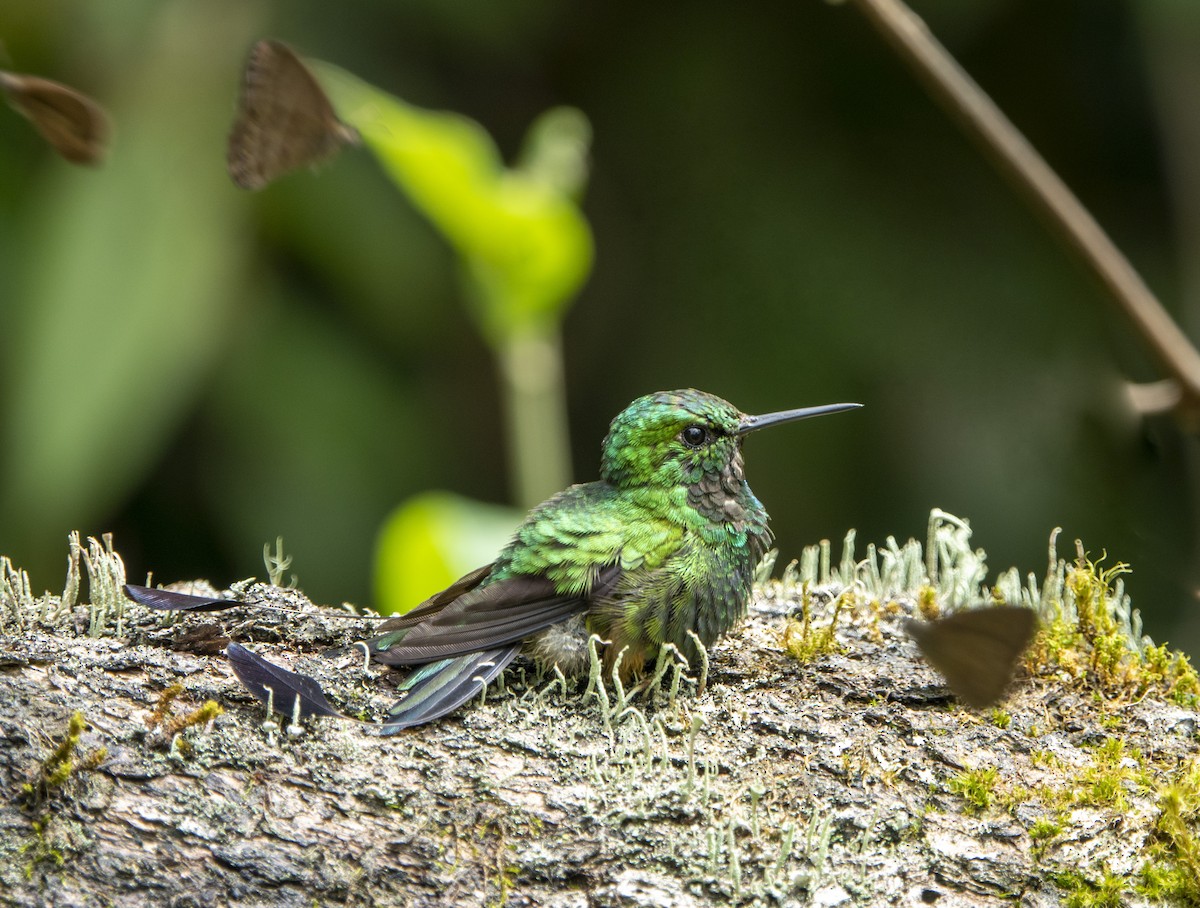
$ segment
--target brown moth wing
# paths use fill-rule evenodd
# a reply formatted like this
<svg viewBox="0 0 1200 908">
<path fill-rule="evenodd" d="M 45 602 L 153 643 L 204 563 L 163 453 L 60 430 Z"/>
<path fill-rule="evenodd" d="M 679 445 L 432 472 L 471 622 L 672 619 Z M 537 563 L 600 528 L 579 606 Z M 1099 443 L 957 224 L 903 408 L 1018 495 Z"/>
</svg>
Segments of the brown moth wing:
<svg viewBox="0 0 1200 908">
<path fill-rule="evenodd" d="M 0 71 L 0 85 L 13 108 L 31 121 L 37 131 L 64 159 L 74 164 L 95 165 L 101 162 L 106 152 L 111 131 L 107 116 L 101 106 L 85 95 L 61 83 L 35 76 Z"/>
<path fill-rule="evenodd" d="M 907 632 L 913 637 L 926 660 L 944 676 L 947 684 L 956 696 L 974 709 L 986 708 L 1000 701 L 1015 672 L 1016 662 L 1031 640 L 1036 629 L 1036 617 L 1031 609 L 1000 605 L 962 611 L 930 622 L 907 621 L 905 625 Z"/>
<path fill-rule="evenodd" d="M 252 47 L 245 66 L 241 90 L 227 151 L 227 167 L 233 182 L 241 188 L 254 190 L 293 170 L 318 164 L 333 156 L 345 144 L 358 144 L 358 134 L 338 119 L 329 99 L 312 73 L 288 45 L 274 40 L 261 40 Z"/>
</svg>

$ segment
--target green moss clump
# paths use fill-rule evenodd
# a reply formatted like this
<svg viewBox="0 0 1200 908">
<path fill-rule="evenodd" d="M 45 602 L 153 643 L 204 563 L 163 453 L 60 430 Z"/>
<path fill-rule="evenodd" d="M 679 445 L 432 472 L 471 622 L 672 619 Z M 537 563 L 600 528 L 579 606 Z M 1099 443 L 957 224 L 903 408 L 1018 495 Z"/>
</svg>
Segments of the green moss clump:
<svg viewBox="0 0 1200 908">
<path fill-rule="evenodd" d="M 30 822 L 31 836 L 19 847 L 19 853 L 28 858 L 23 870 L 27 879 L 31 879 L 36 869 L 44 864 L 57 869 L 65 864 L 65 852 L 73 848 L 69 834 L 70 824 L 56 817 L 51 800 L 60 794 L 70 780 L 97 768 L 107 756 L 107 748 L 99 747 L 82 754 L 79 753 L 79 741 L 88 724 L 80 711 L 76 711 L 70 718 L 62 738 L 49 754 L 34 770 L 32 779 L 21 786 L 19 797 L 24 806 L 32 815 Z"/>
<path fill-rule="evenodd" d="M 224 712 L 223 708 L 215 701 L 209 700 L 199 707 L 181 715 L 172 715 L 172 707 L 184 691 L 183 684 L 176 683 L 164 689 L 158 697 L 153 710 L 146 720 L 147 727 L 160 730 L 162 740 L 171 742 L 175 752 L 186 757 L 190 752 L 190 745 L 176 737 L 183 731 L 194 726 L 208 724 Z"/>
<path fill-rule="evenodd" d="M 1062 591 L 1075 607 L 1072 618 L 1060 604 L 1057 615 L 1047 616 L 1043 608 L 1043 626 L 1026 655 L 1026 666 L 1033 675 L 1065 675 L 1080 683 L 1094 688 L 1110 700 L 1136 700 L 1152 693 L 1189 709 L 1200 703 L 1200 678 L 1185 654 L 1170 651 L 1165 645 L 1155 646 L 1146 641 L 1134 639 L 1125 621 L 1118 620 L 1119 615 L 1130 610 L 1118 579 L 1131 569 L 1122 562 L 1106 569 L 1087 558 L 1081 547 L 1075 564 L 1067 568 Z"/>
<path fill-rule="evenodd" d="M 1120 811 L 1127 807 L 1126 785 L 1141 789 L 1147 786 L 1141 755 L 1136 749 L 1127 750 L 1124 742 L 1118 738 L 1107 738 L 1093 753 L 1093 764 L 1082 771 L 1079 777 L 1079 786 L 1071 797 L 1074 804 L 1109 808 Z"/>
<path fill-rule="evenodd" d="M 184 691 L 183 684 L 177 682 L 164 689 L 159 695 L 155 703 L 155 707 L 146 719 L 147 728 L 153 729 L 158 728 L 169 714 L 173 703 Z"/>
<path fill-rule="evenodd" d="M 32 834 L 18 849 L 18 854 L 28 858 L 24 866 L 24 874 L 27 880 L 31 879 L 36 868 L 42 864 L 48 864 L 58 869 L 65 865 L 65 856 L 62 849 L 49 833 L 50 817 L 32 821 Z"/>
<path fill-rule="evenodd" d="M 998 772 L 994 766 L 981 769 L 965 771 L 949 780 L 949 791 L 960 795 L 963 799 L 968 812 L 979 813 L 990 807 L 994 798 Z"/>
<path fill-rule="evenodd" d="M 934 586 L 927 584 L 918 589 L 916 597 L 917 610 L 924 620 L 931 621 L 941 617 L 942 611 L 938 601 L 937 590 Z"/>
<path fill-rule="evenodd" d="M 1200 701 L 1200 677 L 1184 653 L 1170 651 L 1166 644 L 1156 646 L 1148 646 L 1143 654 L 1141 669 L 1142 680 L 1148 689 L 1163 689 L 1168 699 L 1180 706 L 1194 709 Z"/>
<path fill-rule="evenodd" d="M 1154 901 L 1200 906 L 1200 758 L 1193 758 L 1175 777 L 1160 788 L 1158 800 L 1159 815 L 1155 822 L 1153 836 L 1147 850 L 1149 859 L 1140 872 L 1139 893 Z"/>
<path fill-rule="evenodd" d="M 182 716 L 176 717 L 164 723 L 164 731 L 166 735 L 171 737 L 192 726 L 207 724 L 223 714 L 224 710 L 216 701 L 208 700 L 204 704 Z"/>
<path fill-rule="evenodd" d="M 1033 853 L 1040 861 L 1051 841 L 1063 832 L 1063 823 L 1056 819 L 1041 818 L 1035 821 L 1028 829 L 1028 834 L 1033 842 Z"/>
<path fill-rule="evenodd" d="M 843 606 L 853 607 L 858 603 L 854 593 L 847 588 L 835 601 L 830 619 L 826 626 L 818 628 L 811 621 L 812 602 L 807 583 L 801 592 L 802 620 L 789 619 L 783 628 L 782 635 L 783 649 L 799 662 L 806 663 L 822 655 L 840 652 L 842 648 L 836 638 L 836 628 Z"/>
<path fill-rule="evenodd" d="M 1052 873 L 1052 879 L 1066 894 L 1062 904 L 1068 908 L 1121 908 L 1124 904 L 1125 881 L 1119 876 L 1106 871 L 1098 882 L 1092 882 L 1079 872 L 1073 871 Z"/>
<path fill-rule="evenodd" d="M 28 807 L 37 810 L 52 796 L 64 787 L 76 772 L 93 770 L 107 757 L 107 749 L 103 747 L 97 748 L 80 757 L 77 754 L 80 738 L 87 724 L 81 712 L 76 711 L 69 720 L 65 734 L 49 755 L 45 758 L 35 771 L 32 780 L 21 785 L 21 797 Z"/>
</svg>

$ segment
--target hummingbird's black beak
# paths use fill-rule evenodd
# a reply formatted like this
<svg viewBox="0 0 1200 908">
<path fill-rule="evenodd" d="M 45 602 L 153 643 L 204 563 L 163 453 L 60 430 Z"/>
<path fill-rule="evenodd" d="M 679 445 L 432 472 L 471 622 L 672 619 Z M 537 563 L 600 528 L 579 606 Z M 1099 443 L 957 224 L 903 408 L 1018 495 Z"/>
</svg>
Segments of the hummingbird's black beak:
<svg viewBox="0 0 1200 908">
<path fill-rule="evenodd" d="M 824 415 L 859 408 L 863 405 L 856 403 L 840 403 L 789 410 L 754 416 L 744 416 L 739 423 L 737 434 L 741 436 L 765 427 L 798 420 L 810 417 Z"/>
</svg>

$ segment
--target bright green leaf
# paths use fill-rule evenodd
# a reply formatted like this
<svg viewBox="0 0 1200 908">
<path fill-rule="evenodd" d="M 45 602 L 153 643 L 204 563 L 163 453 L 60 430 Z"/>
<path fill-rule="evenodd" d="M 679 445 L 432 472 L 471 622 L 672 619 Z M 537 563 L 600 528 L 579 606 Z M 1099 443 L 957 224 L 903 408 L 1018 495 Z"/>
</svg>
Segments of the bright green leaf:
<svg viewBox="0 0 1200 908">
<path fill-rule="evenodd" d="M 523 515 L 514 509 L 480 503 L 447 492 L 428 492 L 410 499 L 398 507 L 385 522 L 379 537 L 376 555 L 375 605 L 383 613 L 405 612 L 470 571 L 492 561 L 511 537 Z"/>
<path fill-rule="evenodd" d="M 586 176 L 586 152 L 590 131 L 582 113 L 568 109 L 549 110 L 532 128 L 521 167 L 507 169 L 488 133 L 475 122 L 454 113 L 423 111 L 371 86 L 344 71 L 326 64 L 314 64 L 341 117 L 354 127 L 394 181 L 460 254 L 472 284 L 481 328 L 494 346 L 515 333 L 543 332 L 555 326 L 590 272 L 593 250 L 590 230 L 573 197 L 579 194 Z"/>
</svg>

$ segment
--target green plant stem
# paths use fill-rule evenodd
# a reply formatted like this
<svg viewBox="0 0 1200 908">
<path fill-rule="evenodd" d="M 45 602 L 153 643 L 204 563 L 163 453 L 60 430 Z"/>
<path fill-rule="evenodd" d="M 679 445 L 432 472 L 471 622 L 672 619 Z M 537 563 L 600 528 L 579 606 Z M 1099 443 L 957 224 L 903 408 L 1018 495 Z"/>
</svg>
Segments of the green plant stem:
<svg viewBox="0 0 1200 908">
<path fill-rule="evenodd" d="M 497 348 L 505 397 L 511 484 L 517 504 L 526 508 L 533 506 L 571 483 L 571 469 L 561 341 L 557 328 L 552 327 L 540 330 L 532 329 L 515 332 L 507 336 Z"/>
</svg>

